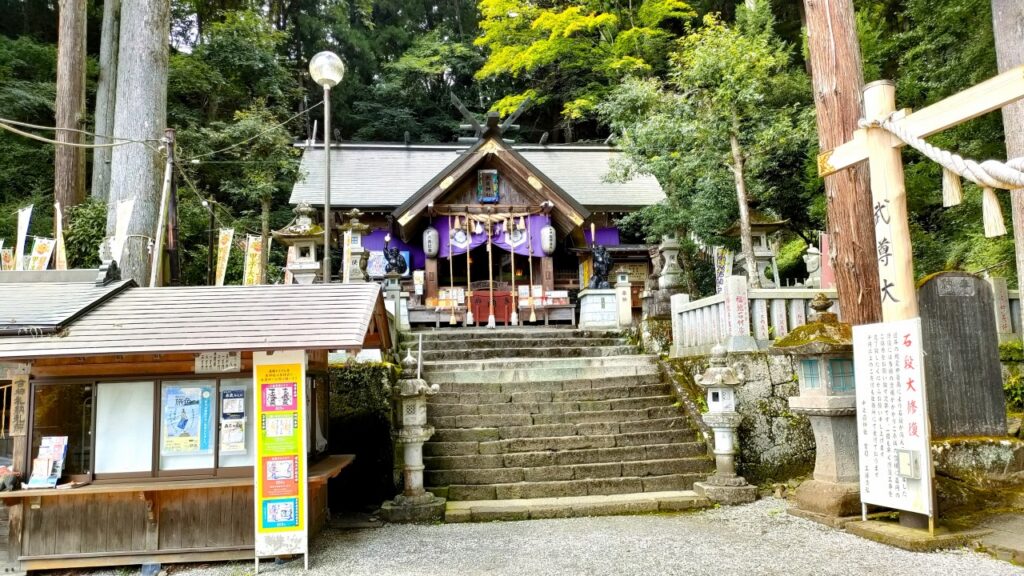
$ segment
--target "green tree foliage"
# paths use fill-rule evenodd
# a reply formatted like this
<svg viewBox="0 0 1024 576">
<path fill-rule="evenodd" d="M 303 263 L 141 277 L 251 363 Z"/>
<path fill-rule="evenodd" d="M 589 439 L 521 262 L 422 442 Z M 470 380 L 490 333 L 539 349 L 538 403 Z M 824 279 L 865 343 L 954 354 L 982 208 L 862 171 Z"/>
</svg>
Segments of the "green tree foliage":
<svg viewBox="0 0 1024 576">
<path fill-rule="evenodd" d="M 726 242 L 719 234 L 737 218 L 736 187 L 730 167 L 733 163 L 730 138 L 738 139 L 746 162 L 745 179 L 754 204 L 795 221 L 799 230 L 811 225 L 807 209 L 811 195 L 800 185 L 813 135 L 809 113 L 810 89 L 805 74 L 789 65 L 789 48 L 772 35 L 769 15 L 749 15 L 743 29 L 731 27 L 711 15 L 705 18 L 704 26 L 680 40 L 667 83 L 654 79 L 630 79 L 617 88 L 599 108 L 626 152 L 615 176 L 622 179 L 638 173 L 654 174 L 670 197 L 666 205 L 653 207 L 632 218 L 645 220 L 654 236 L 679 230 L 693 233 L 709 244 Z"/>
<path fill-rule="evenodd" d="M 526 97 L 559 118 L 569 134 L 574 124 L 595 119 L 597 107 L 616 83 L 629 76 L 648 76 L 663 73 L 667 67 L 667 56 L 674 36 L 670 29 L 698 15 L 688 4 L 678 0 L 647 0 L 626 6 L 597 1 L 572 2 L 558 1 L 543 5 L 524 0 L 480 0 L 482 34 L 474 43 L 489 50 L 487 60 L 477 73 L 477 79 L 486 80 L 508 76 L 514 80 L 514 90 L 492 104 L 491 109 L 503 114 L 513 112 Z"/>
</svg>

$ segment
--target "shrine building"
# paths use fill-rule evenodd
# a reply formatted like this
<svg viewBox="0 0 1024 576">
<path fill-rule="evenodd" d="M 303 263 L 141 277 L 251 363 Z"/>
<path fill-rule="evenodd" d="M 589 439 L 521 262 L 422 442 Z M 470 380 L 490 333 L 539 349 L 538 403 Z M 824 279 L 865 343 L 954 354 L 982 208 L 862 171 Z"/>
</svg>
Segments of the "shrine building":
<svg viewBox="0 0 1024 576">
<path fill-rule="evenodd" d="M 497 324 L 508 324 L 514 307 L 519 307 L 521 320 L 571 320 L 576 294 L 590 279 L 592 233 L 614 258 L 613 271 L 629 270 L 634 307 L 640 307 L 639 295 L 650 268 L 647 246 L 622 235 L 614 222 L 628 213 L 663 200 L 666 196 L 655 178 L 643 175 L 622 183 L 605 181 L 613 161 L 622 152 L 604 144 L 518 144 L 505 139 L 497 114 L 490 113 L 474 141 L 455 144 L 362 143 L 333 144 L 331 150 L 330 188 L 335 237 L 340 243 L 347 212 L 356 207 L 359 220 L 370 227 L 353 241 L 369 252 L 368 276 L 375 281 L 384 279 L 384 245 L 399 249 L 408 266 L 400 282 L 410 295 L 409 318 L 413 324 L 464 324 L 467 299 L 476 324 L 486 321 L 492 297 Z M 292 189 L 291 204 L 307 203 L 322 209 L 325 193 L 323 144 L 306 144 L 300 168 L 305 177 Z"/>
</svg>

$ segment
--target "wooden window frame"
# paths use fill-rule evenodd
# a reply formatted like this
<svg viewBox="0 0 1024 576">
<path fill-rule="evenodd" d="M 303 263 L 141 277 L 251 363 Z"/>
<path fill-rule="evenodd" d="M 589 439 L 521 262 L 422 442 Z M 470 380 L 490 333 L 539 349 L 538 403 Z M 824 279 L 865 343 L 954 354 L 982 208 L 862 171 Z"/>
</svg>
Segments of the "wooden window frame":
<svg viewBox="0 0 1024 576">
<path fill-rule="evenodd" d="M 28 422 L 27 446 L 24 465 L 27 472 L 31 472 L 32 452 L 31 440 L 35 429 L 35 395 L 38 386 L 90 385 L 92 396 L 89 432 L 90 451 L 88 476 L 90 481 L 97 484 L 115 483 L 127 480 L 198 480 L 228 477 L 250 477 L 254 474 L 255 456 L 253 465 L 228 467 L 220 467 L 220 406 L 219 402 L 222 380 L 252 379 L 252 372 L 235 372 L 203 375 L 195 374 L 178 375 L 124 376 L 105 378 L 47 378 L 30 380 L 30 397 L 32 401 Z M 153 386 L 153 402 L 152 411 L 153 433 L 151 464 L 149 471 L 96 474 L 95 469 L 96 443 L 96 407 L 99 384 L 118 382 L 151 382 Z M 162 388 L 165 382 L 186 382 L 213 381 L 216 409 L 213 413 L 214 423 L 214 466 L 210 468 L 171 470 L 160 470 L 160 435 Z"/>
</svg>

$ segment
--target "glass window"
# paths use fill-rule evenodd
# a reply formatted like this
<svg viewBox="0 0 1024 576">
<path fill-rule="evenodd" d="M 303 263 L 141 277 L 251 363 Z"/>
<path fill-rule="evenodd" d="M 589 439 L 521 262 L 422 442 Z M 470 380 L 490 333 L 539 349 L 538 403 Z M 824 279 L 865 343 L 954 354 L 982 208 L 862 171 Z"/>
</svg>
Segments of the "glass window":
<svg viewBox="0 0 1024 576">
<path fill-rule="evenodd" d="M 216 390 L 216 380 L 196 380 L 191 381 L 165 381 L 161 386 L 159 451 L 160 449 L 160 471 L 214 469 L 214 446 Z"/>
<path fill-rule="evenodd" d="M 96 398 L 96 455 L 95 470 L 96 474 L 142 472 L 149 474 L 152 470 L 154 387 L 154 382 L 98 383 Z"/>
<path fill-rule="evenodd" d="M 225 379 L 220 381 L 219 434 L 219 467 L 229 467 L 253 466 L 254 458 L 253 411 L 252 378 L 243 379 Z"/>
<path fill-rule="evenodd" d="M 36 458 L 43 437 L 64 436 L 68 437 L 63 473 L 67 475 L 74 474 L 89 474 L 91 470 L 91 441 L 93 390 L 92 384 L 54 384 L 52 385 L 35 385 L 33 391 L 33 414 L 30 458 Z"/>
<path fill-rule="evenodd" d="M 801 360 L 801 367 L 804 387 L 808 389 L 816 389 L 820 388 L 820 380 L 819 361 L 815 359 Z"/>
<path fill-rule="evenodd" d="M 832 392 L 837 393 L 848 393 L 855 391 L 855 384 L 853 364 L 852 360 L 844 359 L 830 359 L 829 365 L 831 376 Z"/>
</svg>

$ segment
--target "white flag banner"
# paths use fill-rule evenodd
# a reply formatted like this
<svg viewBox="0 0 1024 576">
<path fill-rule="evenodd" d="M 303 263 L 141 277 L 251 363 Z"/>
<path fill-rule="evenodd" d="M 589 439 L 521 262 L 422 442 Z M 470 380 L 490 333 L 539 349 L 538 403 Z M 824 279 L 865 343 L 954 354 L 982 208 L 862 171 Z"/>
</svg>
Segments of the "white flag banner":
<svg viewBox="0 0 1024 576">
<path fill-rule="evenodd" d="M 18 218 L 17 233 L 15 253 L 15 270 L 25 270 L 25 247 L 33 206 L 33 204 L 23 208 L 18 211 Z"/>
<path fill-rule="evenodd" d="M 56 241 L 54 249 L 55 267 L 56 270 L 67 270 L 67 264 L 66 251 L 63 230 L 63 220 L 60 203 L 56 201 L 54 214 L 55 220 Z"/>
<path fill-rule="evenodd" d="M 129 225 L 131 220 L 136 199 L 133 197 L 118 202 L 115 217 L 115 228 L 114 235 L 111 246 L 111 256 L 120 266 L 122 262 L 123 253 L 128 234 Z"/>
<path fill-rule="evenodd" d="M 27 270 L 37 271 L 46 270 L 55 247 L 55 240 L 50 238 L 45 238 L 35 237 L 33 243 L 28 262 Z"/>
<path fill-rule="evenodd" d="M 224 286 L 225 277 L 234 235 L 234 229 L 220 229 L 218 239 L 218 248 L 216 265 L 215 286 Z"/>
</svg>

